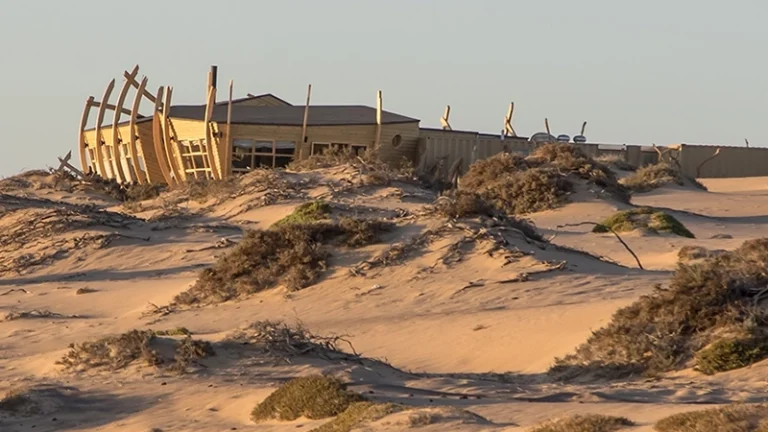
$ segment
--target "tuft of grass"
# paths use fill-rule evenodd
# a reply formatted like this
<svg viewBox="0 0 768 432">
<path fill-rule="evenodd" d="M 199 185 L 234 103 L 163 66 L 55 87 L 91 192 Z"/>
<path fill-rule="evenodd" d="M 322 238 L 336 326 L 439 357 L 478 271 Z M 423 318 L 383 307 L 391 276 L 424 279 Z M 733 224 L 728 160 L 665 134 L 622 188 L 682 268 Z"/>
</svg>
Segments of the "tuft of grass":
<svg viewBox="0 0 768 432">
<path fill-rule="evenodd" d="M 628 193 L 618 182 L 614 174 L 610 169 L 588 157 L 576 147 L 572 145 L 559 143 L 543 145 L 535 150 L 531 156 L 524 158 L 518 155 L 503 153 L 473 163 L 466 174 L 460 180 L 460 188 L 464 191 L 477 194 L 493 206 L 510 214 L 526 214 L 556 208 L 567 202 L 567 197 L 573 190 L 575 185 L 574 181 L 579 179 L 595 185 L 609 192 L 614 198 L 628 203 Z"/>
<path fill-rule="evenodd" d="M 327 203 L 323 201 L 311 201 L 299 205 L 291 214 L 276 222 L 274 225 L 279 226 L 290 224 L 306 224 L 323 220 L 331 213 L 331 206 Z"/>
<path fill-rule="evenodd" d="M 768 405 L 749 405 L 735 404 L 722 407 L 676 414 L 665 418 L 657 422 L 654 426 L 654 430 L 660 432 L 768 432 Z"/>
<path fill-rule="evenodd" d="M 550 373 L 565 379 L 594 375 L 612 379 L 641 374 L 652 375 L 684 368 L 702 348 L 722 338 L 723 334 L 737 334 L 747 338 L 762 338 L 768 328 L 768 313 L 754 305 L 761 299 L 764 288 L 768 283 L 768 238 L 746 241 L 738 248 L 693 264 L 679 264 L 667 288 L 656 287 L 653 293 L 642 297 L 634 303 L 617 311 L 608 325 L 594 332 L 586 342 L 577 348 L 575 353 L 557 360 Z M 741 351 L 727 347 L 714 352 L 708 352 L 704 357 L 714 364 L 714 360 L 733 367 L 737 363 L 729 353 Z M 755 359 L 753 352 L 747 350 L 747 360 Z"/>
<path fill-rule="evenodd" d="M 633 422 L 623 417 L 617 417 L 593 414 L 577 415 L 556 420 L 534 427 L 530 432 L 615 432 L 635 425 Z"/>
<path fill-rule="evenodd" d="M 296 378 L 289 381 L 275 391 L 255 407 L 251 414 L 252 420 L 257 423 L 270 420 L 293 421 L 303 416 L 312 420 L 323 419 L 339 415 L 347 409 L 352 403 L 364 401 L 363 397 L 358 394 L 348 391 L 345 385 L 337 379 L 329 376 L 316 375 L 314 376 Z"/>
<path fill-rule="evenodd" d="M 378 233 L 390 229 L 395 225 L 379 220 L 360 220 L 349 218 L 341 218 L 340 222 L 283 223 L 266 230 L 247 231 L 243 239 L 231 250 L 219 258 L 213 266 L 202 271 L 194 286 L 174 298 L 173 303 L 177 305 L 185 305 L 219 303 L 266 290 L 281 284 L 291 291 L 303 289 L 315 283 L 327 268 L 330 254 L 323 246 L 336 240 L 349 247 L 358 247 L 379 241 Z"/>
<path fill-rule="evenodd" d="M 603 221 L 592 229 L 594 233 L 604 233 L 612 231 L 619 232 L 627 232 L 642 229 L 657 233 L 660 232 L 668 232 L 682 237 L 695 238 L 694 234 L 690 231 L 680 222 L 672 216 L 662 211 L 646 207 L 632 209 L 618 212 Z"/>
<path fill-rule="evenodd" d="M 191 336 L 192 332 L 185 327 L 178 327 L 168 330 L 164 330 L 154 331 L 155 336 Z"/>
<path fill-rule="evenodd" d="M 696 369 L 701 372 L 708 375 L 713 375 L 717 373 L 738 369 L 749 366 L 768 357 L 768 338 L 764 337 L 729 337 L 718 340 L 696 353 L 695 357 Z"/>
<path fill-rule="evenodd" d="M 403 407 L 393 404 L 386 403 L 386 404 L 370 402 L 357 402 L 350 404 L 348 408 L 331 421 L 317 428 L 311 430 L 310 432 L 349 432 L 369 422 L 373 422 L 381 419 L 389 415 L 403 410 Z"/>
</svg>

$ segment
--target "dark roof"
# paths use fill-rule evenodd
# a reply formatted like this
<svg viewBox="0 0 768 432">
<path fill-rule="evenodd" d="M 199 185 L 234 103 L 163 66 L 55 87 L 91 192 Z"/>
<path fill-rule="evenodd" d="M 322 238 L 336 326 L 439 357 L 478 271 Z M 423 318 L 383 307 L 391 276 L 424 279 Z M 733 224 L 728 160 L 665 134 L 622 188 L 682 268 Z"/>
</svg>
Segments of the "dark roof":
<svg viewBox="0 0 768 432">
<path fill-rule="evenodd" d="M 441 128 L 435 128 L 423 127 L 419 129 L 427 132 L 440 132 L 448 134 L 465 134 L 472 135 L 476 136 L 480 138 L 498 138 L 502 135 L 499 133 L 495 134 L 491 133 L 484 133 L 475 131 L 457 130 L 445 130 Z M 506 136 L 505 139 L 510 140 L 526 141 L 530 138 L 522 136 Z"/>
<path fill-rule="evenodd" d="M 234 99 L 232 101 L 233 104 L 237 104 L 237 103 L 246 101 L 268 97 L 272 97 L 284 103 L 288 106 L 292 106 L 292 104 L 288 102 L 283 99 L 276 96 L 274 94 L 268 93 L 257 95 L 253 95 L 249 93 L 248 96 Z M 224 100 L 216 103 L 216 105 L 228 105 L 229 101 L 228 100 Z"/>
<path fill-rule="evenodd" d="M 299 126 L 303 125 L 304 106 L 232 106 L 232 123 L 239 124 L 272 125 L 284 125 Z M 376 109 L 366 106 L 331 106 L 309 105 L 308 126 L 376 125 Z M 170 117 L 198 120 L 203 120 L 205 113 L 205 105 L 187 105 L 183 106 L 171 106 Z M 418 119 L 412 118 L 389 112 L 382 111 L 382 124 L 392 124 L 418 122 Z M 211 120 L 221 123 L 225 123 L 227 119 L 227 107 L 223 105 L 216 105 Z"/>
</svg>

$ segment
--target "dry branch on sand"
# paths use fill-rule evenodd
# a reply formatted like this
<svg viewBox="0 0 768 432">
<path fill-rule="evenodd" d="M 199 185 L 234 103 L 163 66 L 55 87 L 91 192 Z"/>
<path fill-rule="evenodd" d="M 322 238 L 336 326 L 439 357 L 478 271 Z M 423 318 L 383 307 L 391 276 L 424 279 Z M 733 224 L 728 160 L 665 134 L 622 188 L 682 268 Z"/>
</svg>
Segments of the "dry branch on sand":
<svg viewBox="0 0 768 432">
<path fill-rule="evenodd" d="M 586 225 L 590 225 L 604 229 L 613 234 L 626 250 L 632 255 L 640 269 L 643 270 L 644 268 L 639 258 L 633 250 L 629 246 L 621 237 L 611 226 L 603 225 L 599 223 L 593 222 L 583 222 L 579 223 L 571 224 L 566 224 L 557 226 L 558 229 L 566 227 L 574 227 Z"/>
<path fill-rule="evenodd" d="M 658 288 L 651 294 L 616 312 L 608 325 L 597 331 L 573 354 L 557 360 L 550 373 L 564 379 L 592 376 L 618 378 L 641 374 L 656 374 L 688 367 L 696 354 L 709 345 L 730 338 L 737 338 L 739 345 L 716 350 L 706 361 L 711 365 L 745 365 L 764 358 L 768 352 L 754 353 L 749 344 L 765 344 L 768 333 L 768 313 L 756 306 L 766 297 L 768 281 L 765 269 L 768 264 L 768 238 L 746 241 L 736 250 L 689 265 L 682 264 L 677 268 L 668 289 Z"/>
<path fill-rule="evenodd" d="M 6 314 L 3 321 L 10 321 L 22 319 L 54 318 L 61 319 L 76 319 L 83 318 L 82 316 L 75 314 L 73 315 L 56 313 L 49 310 L 33 309 L 34 310 L 22 311 L 13 311 Z"/>
</svg>

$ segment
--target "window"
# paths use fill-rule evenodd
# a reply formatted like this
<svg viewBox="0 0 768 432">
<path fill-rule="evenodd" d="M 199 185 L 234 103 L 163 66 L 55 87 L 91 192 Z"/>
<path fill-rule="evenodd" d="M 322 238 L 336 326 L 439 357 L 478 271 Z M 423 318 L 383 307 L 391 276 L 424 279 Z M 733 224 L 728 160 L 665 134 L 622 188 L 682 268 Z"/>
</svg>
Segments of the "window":
<svg viewBox="0 0 768 432">
<path fill-rule="evenodd" d="M 323 143 L 313 142 L 311 152 L 312 155 L 320 155 L 331 148 L 337 151 L 346 152 L 350 152 L 355 155 L 361 155 L 367 150 L 367 146 L 363 145 L 356 144 L 340 143 Z"/>
<path fill-rule="evenodd" d="M 233 172 L 245 172 L 260 167 L 285 167 L 293 160 L 296 147 L 295 141 L 267 140 L 241 139 L 233 139 Z"/>
<path fill-rule="evenodd" d="M 399 147 L 402 142 L 402 137 L 400 134 L 396 134 L 392 139 L 392 146 L 396 148 L 397 147 Z"/>
</svg>

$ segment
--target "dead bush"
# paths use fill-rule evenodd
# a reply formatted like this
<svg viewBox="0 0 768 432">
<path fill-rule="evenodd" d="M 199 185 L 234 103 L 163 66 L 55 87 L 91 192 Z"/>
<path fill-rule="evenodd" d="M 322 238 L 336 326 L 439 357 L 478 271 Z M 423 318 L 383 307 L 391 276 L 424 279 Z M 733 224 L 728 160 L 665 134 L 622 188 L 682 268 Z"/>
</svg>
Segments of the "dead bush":
<svg viewBox="0 0 768 432">
<path fill-rule="evenodd" d="M 248 230 L 242 240 L 228 253 L 220 257 L 213 266 L 202 271 L 194 286 L 176 297 L 172 303 L 179 305 L 218 303 L 265 290 L 281 284 L 293 292 L 314 284 L 327 268 L 330 254 L 324 246 L 338 239 L 344 244 L 353 247 L 359 247 L 379 240 L 378 232 L 391 228 L 391 224 L 375 220 L 355 220 L 343 217 L 340 222 L 290 223 L 281 223 L 268 230 Z"/>
<path fill-rule="evenodd" d="M 622 171 L 633 172 L 637 170 L 637 167 L 627 162 L 623 157 L 619 155 L 609 154 L 599 155 L 595 160 L 601 164 Z"/>
<path fill-rule="evenodd" d="M 660 432 L 768 432 L 768 405 L 759 405 L 736 404 L 722 407 L 676 414 L 665 418 L 659 421 L 654 425 L 654 430 Z"/>
<path fill-rule="evenodd" d="M 185 199 L 192 200 L 202 204 L 214 199 L 218 203 L 228 198 L 237 192 L 240 177 L 232 177 L 230 178 L 221 180 L 205 179 L 190 179 L 175 188 L 182 194 Z"/>
<path fill-rule="evenodd" d="M 607 326 L 594 332 L 586 342 L 576 349 L 575 353 L 558 360 L 550 372 L 554 375 L 566 379 L 594 375 L 610 378 L 620 378 L 635 374 L 657 374 L 686 367 L 697 352 L 723 335 L 734 334 L 759 340 L 765 337 L 768 320 L 765 312 L 756 306 L 765 294 L 765 287 L 768 283 L 768 238 L 746 241 L 736 250 L 689 265 L 680 263 L 667 289 L 657 287 L 653 293 L 642 297 L 631 305 L 617 311 Z M 752 362 L 759 358 L 750 352 L 747 361 Z"/>
<path fill-rule="evenodd" d="M 347 409 L 352 403 L 365 400 L 361 395 L 348 391 L 345 385 L 337 379 L 329 376 L 317 375 L 292 379 L 279 388 L 255 407 L 251 414 L 252 420 L 257 423 L 271 420 L 292 421 L 302 417 L 312 420 L 322 419 L 339 415 Z"/>
<path fill-rule="evenodd" d="M 189 335 L 179 342 L 172 339 L 166 339 L 170 344 L 174 345 L 172 357 L 163 356 L 160 351 L 161 341 L 157 333 L 151 330 L 132 330 L 121 335 L 106 337 L 95 341 L 78 344 L 71 344 L 66 355 L 56 363 L 68 369 L 84 370 L 103 367 L 113 370 L 119 370 L 137 362 L 150 366 L 159 366 L 165 364 L 172 364 L 171 369 L 180 372 L 185 372 L 188 366 L 199 359 L 214 355 L 214 351 L 208 342 L 194 340 Z"/>
<path fill-rule="evenodd" d="M 295 160 L 289 164 L 288 169 L 299 172 L 304 171 L 309 171 L 347 165 L 357 166 L 364 165 L 370 167 L 382 169 L 389 169 L 386 165 L 378 159 L 374 151 L 368 150 L 358 153 L 349 148 L 342 148 L 338 146 L 333 146 L 320 154 L 314 154 L 302 160 Z"/>
<path fill-rule="evenodd" d="M 637 169 L 635 173 L 621 180 L 622 184 L 632 191 L 638 193 L 647 192 L 671 184 L 675 184 L 681 186 L 685 186 L 687 182 L 696 187 L 703 190 L 707 190 L 706 187 L 695 179 L 684 176 L 677 167 L 664 162 L 650 165 Z"/>
<path fill-rule="evenodd" d="M 615 432 L 635 425 L 634 423 L 626 418 L 593 414 L 586 415 L 577 415 L 556 420 L 534 427 L 530 432 Z"/>
<path fill-rule="evenodd" d="M 628 195 L 625 189 L 618 183 L 614 174 L 611 170 L 587 157 L 577 147 L 567 144 L 547 144 L 540 147 L 528 158 L 506 153 L 472 163 L 469 170 L 460 180 L 460 188 L 465 191 L 475 193 L 493 205 L 511 214 L 525 214 L 554 208 L 566 203 L 568 195 L 574 190 L 575 180 L 579 180 L 596 185 L 611 194 L 614 198 L 623 202 L 628 202 Z"/>
<path fill-rule="evenodd" d="M 437 212 L 443 216 L 456 219 L 479 216 L 491 216 L 495 213 L 495 208 L 487 202 L 478 194 L 461 190 L 449 192 L 436 200 L 435 205 Z"/>
<path fill-rule="evenodd" d="M 38 402 L 31 397 L 27 389 L 21 388 L 9 390 L 1 400 L 0 398 L 0 412 L 24 417 L 38 414 L 42 412 L 42 408 Z"/>
<path fill-rule="evenodd" d="M 125 202 L 137 202 L 149 200 L 157 198 L 166 189 L 163 185 L 151 183 L 146 183 L 144 184 L 134 184 L 126 187 L 124 199 Z"/>
</svg>

